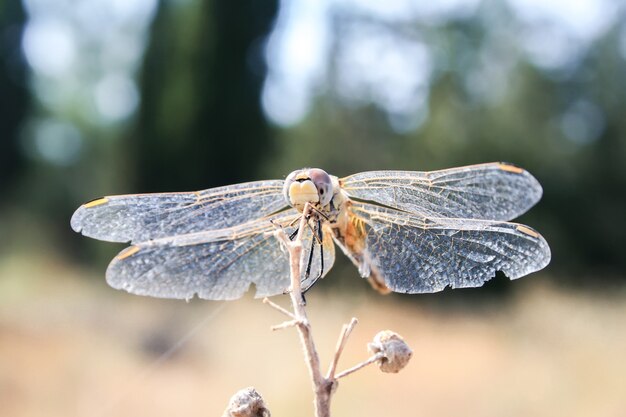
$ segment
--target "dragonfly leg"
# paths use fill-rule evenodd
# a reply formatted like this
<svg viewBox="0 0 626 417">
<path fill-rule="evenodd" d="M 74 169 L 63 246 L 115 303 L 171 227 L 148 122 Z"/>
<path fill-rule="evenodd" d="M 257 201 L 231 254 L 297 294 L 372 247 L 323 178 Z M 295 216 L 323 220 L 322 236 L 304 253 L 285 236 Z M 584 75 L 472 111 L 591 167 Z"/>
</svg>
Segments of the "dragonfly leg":
<svg viewBox="0 0 626 417">
<path fill-rule="evenodd" d="M 314 240 L 316 239 L 312 239 L 311 242 L 309 253 L 306 270 L 305 271 L 304 280 L 306 281 L 310 276 L 311 269 L 312 265 L 313 255 L 316 241 Z"/>
<path fill-rule="evenodd" d="M 304 294 L 316 283 L 318 279 L 322 277 L 324 270 L 324 261 L 323 257 L 324 253 L 323 248 L 323 238 L 321 225 L 321 221 L 319 219 L 314 226 L 313 233 L 314 239 L 312 239 L 312 243 L 309 255 L 309 258 L 304 281 L 310 280 L 303 286 L 302 293 Z M 315 278 L 309 280 L 310 276 L 311 269 L 314 249 L 316 242 L 319 246 L 320 256 L 320 268 Z"/>
<path fill-rule="evenodd" d="M 310 275 L 313 257 L 313 254 L 315 246 L 316 240 L 312 238 L 307 264 L 302 282 L 305 284 L 301 290 L 301 300 L 304 306 L 306 303 L 305 293 L 315 282 L 318 279 L 316 278 L 310 283 L 306 283 L 309 279 Z"/>
<path fill-rule="evenodd" d="M 321 222 L 318 218 L 317 227 L 317 232 L 318 232 L 317 236 L 320 247 L 320 268 L 318 276 L 316 280 L 322 277 L 324 272 L 324 253 L 322 229 L 321 224 Z"/>
<path fill-rule="evenodd" d="M 295 225 L 296 223 L 300 221 L 300 217 L 296 217 L 296 218 L 286 225 L 283 225 L 279 224 L 272 219 L 269 220 L 270 222 L 275 228 L 284 232 L 287 227 L 291 227 Z M 298 233 L 299 229 L 297 226 L 296 228 L 288 237 L 290 241 L 294 240 Z"/>
<path fill-rule="evenodd" d="M 321 245 L 322 239 L 321 241 L 320 235 L 318 235 L 321 231 L 320 225 L 321 225 L 319 218 L 314 227 L 307 221 L 307 227 L 311 230 L 312 234 L 311 244 L 310 246 L 309 255 L 305 272 L 304 281 L 306 281 L 310 276 L 311 269 L 312 265 L 314 251 L 316 242 Z M 314 283 L 319 277 L 318 275 L 313 282 Z"/>
<path fill-rule="evenodd" d="M 318 209 L 313 206 L 310 206 L 310 210 L 313 211 L 326 220 L 329 220 L 329 217 Z"/>
</svg>

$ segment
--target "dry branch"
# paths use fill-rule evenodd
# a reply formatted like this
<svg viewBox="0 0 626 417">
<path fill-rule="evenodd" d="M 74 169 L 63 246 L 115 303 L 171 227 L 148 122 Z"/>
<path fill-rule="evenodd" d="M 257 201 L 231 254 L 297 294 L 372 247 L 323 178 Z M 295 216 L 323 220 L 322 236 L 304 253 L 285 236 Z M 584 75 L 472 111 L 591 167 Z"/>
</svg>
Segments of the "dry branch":
<svg viewBox="0 0 626 417">
<path fill-rule="evenodd" d="M 387 361 L 399 349 L 406 354 L 408 351 L 408 357 L 403 359 L 405 365 L 411 354 L 410 348 L 398 345 L 398 340 L 404 343 L 399 336 L 389 337 L 390 333 L 381 332 L 370 346 L 374 351 L 370 358 L 336 375 L 337 366 L 344 348 L 351 333 L 358 321 L 354 317 L 349 323 L 344 325 L 338 339 L 334 355 L 325 378 L 322 373 L 319 358 L 312 334 L 311 326 L 306 313 L 300 280 L 301 274 L 302 235 L 307 225 L 311 206 L 307 203 L 304 208 L 296 237 L 292 241 L 281 228 L 276 231 L 276 236 L 286 248 L 289 254 L 290 266 L 290 283 L 289 294 L 293 310 L 293 313 L 265 298 L 264 302 L 290 319 L 271 328 L 275 330 L 293 327 L 297 328 L 306 362 L 312 382 L 314 391 L 315 417 L 330 417 L 330 401 L 337 385 L 337 380 L 377 361 L 382 365 L 383 361 Z M 388 347 L 385 343 L 388 339 L 394 345 Z M 378 337 L 383 333 L 387 334 L 386 339 Z M 399 352 L 395 361 L 402 360 Z"/>
</svg>

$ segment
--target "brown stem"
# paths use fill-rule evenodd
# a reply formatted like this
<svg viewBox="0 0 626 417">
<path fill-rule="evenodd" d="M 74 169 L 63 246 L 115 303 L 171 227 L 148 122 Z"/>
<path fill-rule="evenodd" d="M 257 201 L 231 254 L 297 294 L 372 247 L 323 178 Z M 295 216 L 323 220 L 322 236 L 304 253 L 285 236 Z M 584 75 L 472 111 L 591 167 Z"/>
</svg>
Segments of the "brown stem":
<svg viewBox="0 0 626 417">
<path fill-rule="evenodd" d="M 310 323 L 307 316 L 303 299 L 300 279 L 301 275 L 302 235 L 308 226 L 307 222 L 311 208 L 308 202 L 304 208 L 300 221 L 297 235 L 292 242 L 282 230 L 277 230 L 276 235 L 288 250 L 290 262 L 290 288 L 289 292 L 293 313 L 286 310 L 266 298 L 264 302 L 285 315 L 291 319 L 273 327 L 273 330 L 283 329 L 289 327 L 297 327 L 305 358 L 313 384 L 315 400 L 315 417 L 330 417 L 330 402 L 337 379 L 355 370 L 349 370 L 335 376 L 336 368 L 341 354 L 349 336 L 357 322 L 354 317 L 349 324 L 344 325 L 338 341 L 335 353 L 326 377 L 322 374 L 319 357 L 315 346 Z"/>
<path fill-rule="evenodd" d="M 335 381 L 335 374 L 339 359 L 342 353 L 348 338 L 350 334 L 358 322 L 357 318 L 352 318 L 349 324 L 344 325 L 336 346 L 335 354 L 331 363 L 328 371 L 326 377 L 327 380 L 331 381 Z"/>
<path fill-rule="evenodd" d="M 290 296 L 296 323 L 295 324 L 298 330 L 306 361 L 313 384 L 315 396 L 315 413 L 316 417 L 330 417 L 330 407 L 331 385 L 322 374 L 320 364 L 319 356 L 317 352 L 313 338 L 310 324 L 306 312 L 302 296 L 302 292 L 300 278 L 300 263 L 302 251 L 302 235 L 307 225 L 307 220 L 310 210 L 309 203 L 304 208 L 302 217 L 300 221 L 298 233 L 294 241 L 290 241 L 283 233 L 282 239 L 288 250 L 290 261 L 290 277 L 291 281 Z"/>
<path fill-rule="evenodd" d="M 352 367 L 337 374 L 335 378 L 339 379 L 355 372 L 363 368 L 364 367 L 373 363 L 384 357 L 384 355 L 381 351 L 366 360 Z"/>
</svg>

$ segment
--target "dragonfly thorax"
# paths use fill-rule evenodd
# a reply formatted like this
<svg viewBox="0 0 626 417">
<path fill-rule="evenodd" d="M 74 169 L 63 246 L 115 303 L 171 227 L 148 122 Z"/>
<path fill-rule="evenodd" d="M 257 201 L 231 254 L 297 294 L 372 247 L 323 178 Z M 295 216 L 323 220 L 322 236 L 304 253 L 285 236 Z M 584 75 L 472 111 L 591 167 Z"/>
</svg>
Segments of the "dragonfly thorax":
<svg viewBox="0 0 626 417">
<path fill-rule="evenodd" d="M 297 170 L 288 175 L 285 182 L 283 191 L 286 199 L 290 205 L 300 211 L 302 211 L 306 203 L 310 203 L 316 206 L 323 207 L 328 205 L 333 197 L 333 186 L 331 178 L 325 171 L 315 168 L 304 168 L 306 169 Z"/>
</svg>

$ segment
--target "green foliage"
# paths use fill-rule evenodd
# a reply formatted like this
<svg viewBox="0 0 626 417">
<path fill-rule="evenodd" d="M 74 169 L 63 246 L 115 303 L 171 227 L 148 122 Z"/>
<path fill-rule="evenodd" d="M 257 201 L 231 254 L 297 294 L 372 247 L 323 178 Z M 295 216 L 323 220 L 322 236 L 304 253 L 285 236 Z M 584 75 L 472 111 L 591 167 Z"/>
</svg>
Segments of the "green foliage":
<svg viewBox="0 0 626 417">
<path fill-rule="evenodd" d="M 139 77 L 141 103 L 136 118 L 118 125 L 98 125 L 59 111 L 79 128 L 85 142 L 80 158 L 71 165 L 59 167 L 28 157 L 19 139 L 32 93 L 24 88 L 28 70 L 18 52 L 25 17 L 17 2 L 0 5 L 1 34 L 0 101 L 0 190 L 14 190 L 5 196 L 0 224 L 11 222 L 9 213 L 26 207 L 39 224 L 52 224 L 49 234 L 58 234 L 58 241 L 72 242 L 67 225 L 71 210 L 84 200 L 108 193 L 203 189 L 217 185 L 263 178 L 279 178 L 301 166 L 319 166 L 338 176 L 371 169 L 429 170 L 496 160 L 510 161 L 530 170 L 544 186 L 544 200 L 522 220 L 542 231 L 555 252 L 550 271 L 567 276 L 597 272 L 623 276 L 626 260 L 622 252 L 626 244 L 626 146 L 624 26 L 620 19 L 574 64 L 553 71 L 535 65 L 522 51 L 514 32 L 520 28 L 515 15 L 500 2 L 485 2 L 475 15 L 441 22 L 368 20 L 366 24 L 397 36 L 419 39 L 431 51 L 434 66 L 426 91 L 425 118 L 412 129 L 396 129 L 385 109 L 370 101 L 353 102 L 340 95 L 338 70 L 345 32 L 360 18 L 344 10 L 334 21 L 335 40 L 325 65 L 326 75 L 310 112 L 302 122 L 290 128 L 271 127 L 263 116 L 260 99 L 267 70 L 263 59 L 264 43 L 278 14 L 278 2 L 248 2 L 161 1 L 151 27 Z M 42 115 L 42 108 L 34 108 L 31 117 Z M 72 115 L 82 109 L 68 103 Z"/>
<path fill-rule="evenodd" d="M 429 170 L 496 160 L 512 162 L 530 170 L 544 186 L 544 198 L 523 220 L 541 230 L 553 248 L 552 271 L 568 277 L 576 276 L 585 277 L 598 269 L 612 278 L 626 270 L 626 258 L 622 253 L 626 243 L 626 177 L 626 119 L 622 113 L 626 103 L 626 83 L 622 82 L 626 69 L 626 57 L 619 54 L 620 30 L 619 24 L 593 45 L 580 63 L 563 72 L 543 70 L 522 58 L 508 70 L 505 92 L 494 100 L 478 100 L 468 89 L 467 72 L 474 70 L 475 58 L 483 52 L 490 29 L 478 18 L 431 30 L 429 39 L 449 54 L 438 69 L 430 87 L 429 116 L 421 128 L 407 133 L 395 133 L 388 123 L 383 110 L 370 105 L 355 106 L 330 95 L 320 97 L 314 110 L 303 124 L 280 134 L 278 147 L 282 151 L 271 164 L 276 175 L 302 165 L 321 166 L 339 175 L 365 170 L 385 169 Z M 579 139 L 592 122 L 597 122 L 597 136 Z M 584 120 L 588 114 L 575 111 L 579 108 L 596 111 L 598 120 Z M 564 126 L 568 113 L 572 114 L 566 122 L 574 124 L 568 132 Z"/>
<path fill-rule="evenodd" d="M 27 89 L 27 74 L 26 63 L 20 50 L 19 43 L 26 18 L 21 2 L 2 2 L 0 6 L 0 125 L 1 129 L 0 136 L 0 192 L 6 192 L 8 187 L 24 164 L 24 157 L 19 151 L 19 145 L 18 141 L 21 124 L 24 120 L 29 107 L 30 99 Z"/>
<path fill-rule="evenodd" d="M 189 4 L 162 3 L 151 29 L 151 38 L 142 69 L 142 104 L 133 145 L 139 185 L 141 190 L 196 189 L 246 180 L 255 177 L 260 161 L 271 150 L 270 131 L 260 109 L 260 93 L 266 70 L 262 58 L 262 39 L 269 31 L 277 10 L 277 2 L 266 2 L 261 6 L 253 1 L 241 2 L 193 2 Z"/>
</svg>

